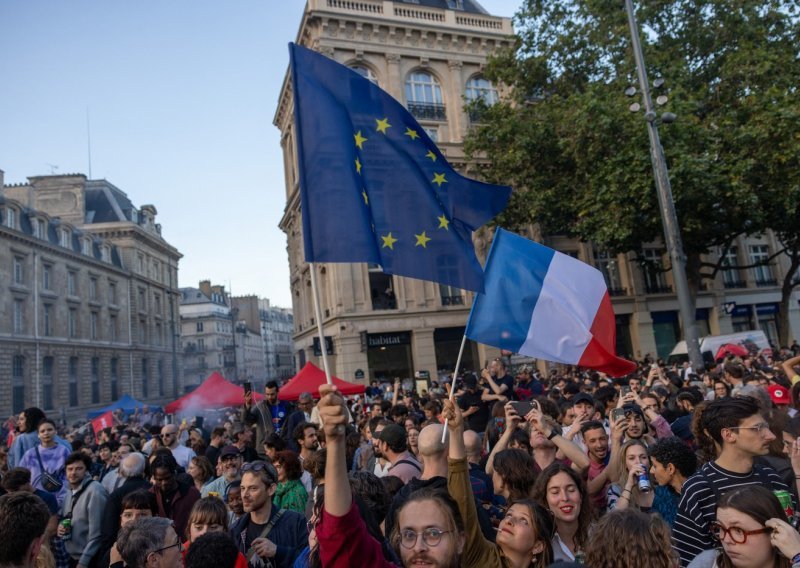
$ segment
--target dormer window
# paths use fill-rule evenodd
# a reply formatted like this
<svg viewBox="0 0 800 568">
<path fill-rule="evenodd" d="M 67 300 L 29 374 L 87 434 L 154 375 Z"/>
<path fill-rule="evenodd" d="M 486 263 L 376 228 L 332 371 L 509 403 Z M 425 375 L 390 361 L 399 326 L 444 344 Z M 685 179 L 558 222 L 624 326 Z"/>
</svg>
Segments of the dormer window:
<svg viewBox="0 0 800 568">
<path fill-rule="evenodd" d="M 16 211 L 10 207 L 5 207 L 5 217 L 4 222 L 5 226 L 12 229 L 16 229 Z"/>
<path fill-rule="evenodd" d="M 91 240 L 87 238 L 83 238 L 81 242 L 81 250 L 82 254 L 89 256 L 91 256 Z"/>
<path fill-rule="evenodd" d="M 67 248 L 71 248 L 71 234 L 69 230 L 63 227 L 60 232 L 59 241 L 61 247 Z"/>
<path fill-rule="evenodd" d="M 108 246 L 104 244 L 101 248 L 101 259 L 105 262 L 110 262 L 110 250 Z"/>
<path fill-rule="evenodd" d="M 45 239 L 46 237 L 46 224 L 44 220 L 39 218 L 34 218 L 32 221 L 33 233 L 36 238 Z"/>
</svg>

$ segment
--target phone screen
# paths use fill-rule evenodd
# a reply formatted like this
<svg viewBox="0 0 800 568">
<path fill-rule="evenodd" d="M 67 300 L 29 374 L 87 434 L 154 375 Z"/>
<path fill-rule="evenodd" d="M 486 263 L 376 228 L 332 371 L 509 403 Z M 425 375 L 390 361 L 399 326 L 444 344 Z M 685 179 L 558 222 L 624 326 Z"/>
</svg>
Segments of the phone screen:
<svg viewBox="0 0 800 568">
<path fill-rule="evenodd" d="M 520 417 L 524 417 L 526 415 L 534 408 L 534 404 L 531 402 L 513 401 L 510 403 Z M 538 408 L 538 403 L 536 407 Z"/>
<path fill-rule="evenodd" d="M 612 411 L 612 416 L 615 422 L 625 418 L 625 410 L 621 408 L 617 408 Z"/>
<path fill-rule="evenodd" d="M 243 383 L 244 392 L 245 396 L 246 397 L 252 393 L 252 386 L 251 382 L 247 381 Z"/>
</svg>

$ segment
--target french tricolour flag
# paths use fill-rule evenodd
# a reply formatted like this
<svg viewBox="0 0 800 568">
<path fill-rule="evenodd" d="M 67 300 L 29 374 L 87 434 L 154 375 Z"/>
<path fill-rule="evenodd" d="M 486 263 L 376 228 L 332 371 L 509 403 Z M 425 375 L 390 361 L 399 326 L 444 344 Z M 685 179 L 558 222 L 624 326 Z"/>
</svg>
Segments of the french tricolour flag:
<svg viewBox="0 0 800 568">
<path fill-rule="evenodd" d="M 536 358 L 595 369 L 613 376 L 621 376 L 635 371 L 635 364 L 615 355 L 615 319 L 608 291 L 602 275 L 598 270 L 576 259 L 502 229 L 498 228 L 484 269 L 485 293 L 476 295 L 465 335 L 475 341 Z"/>
</svg>

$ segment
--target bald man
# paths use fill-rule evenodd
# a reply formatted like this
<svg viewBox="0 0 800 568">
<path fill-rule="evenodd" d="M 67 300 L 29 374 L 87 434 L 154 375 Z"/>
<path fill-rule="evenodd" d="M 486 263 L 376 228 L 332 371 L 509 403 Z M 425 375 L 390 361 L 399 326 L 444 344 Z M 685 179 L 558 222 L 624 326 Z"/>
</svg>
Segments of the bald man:
<svg viewBox="0 0 800 568">
<path fill-rule="evenodd" d="M 177 426 L 173 424 L 168 424 L 162 428 L 161 433 L 162 444 L 171 450 L 172 454 L 179 466 L 186 470 L 192 458 L 196 456 L 195 452 L 190 448 L 179 443 L 180 432 Z"/>
<path fill-rule="evenodd" d="M 494 499 L 492 479 L 481 465 L 482 452 L 483 446 L 480 436 L 475 432 L 471 430 L 464 430 L 463 435 L 469 469 L 469 474 L 472 485 L 473 493 L 478 501 L 484 505 L 488 505 L 492 504 Z"/>
</svg>

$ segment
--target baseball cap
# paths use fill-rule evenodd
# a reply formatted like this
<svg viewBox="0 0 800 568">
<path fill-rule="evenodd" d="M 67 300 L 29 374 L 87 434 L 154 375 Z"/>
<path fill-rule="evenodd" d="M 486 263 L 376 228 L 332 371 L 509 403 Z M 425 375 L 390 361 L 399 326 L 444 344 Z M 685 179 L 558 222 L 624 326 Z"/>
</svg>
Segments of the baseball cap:
<svg viewBox="0 0 800 568">
<path fill-rule="evenodd" d="M 593 406 L 595 403 L 593 398 L 590 394 L 586 393 L 579 393 L 573 397 L 572 400 L 573 405 L 576 405 L 581 402 L 587 403 Z"/>
<path fill-rule="evenodd" d="M 223 448 L 220 454 L 220 459 L 228 456 L 239 456 L 241 451 L 237 447 L 232 445 L 228 445 Z"/>
<path fill-rule="evenodd" d="M 769 385 L 767 388 L 771 399 L 774 404 L 783 405 L 787 405 L 791 403 L 790 393 L 788 389 L 783 386 L 779 385 Z"/>
<path fill-rule="evenodd" d="M 407 439 L 407 434 L 405 429 L 401 426 L 397 424 L 392 423 L 385 426 L 382 431 L 378 435 L 378 439 L 392 446 L 397 446 L 401 444 L 405 444 Z"/>
</svg>

